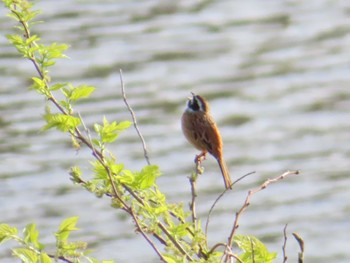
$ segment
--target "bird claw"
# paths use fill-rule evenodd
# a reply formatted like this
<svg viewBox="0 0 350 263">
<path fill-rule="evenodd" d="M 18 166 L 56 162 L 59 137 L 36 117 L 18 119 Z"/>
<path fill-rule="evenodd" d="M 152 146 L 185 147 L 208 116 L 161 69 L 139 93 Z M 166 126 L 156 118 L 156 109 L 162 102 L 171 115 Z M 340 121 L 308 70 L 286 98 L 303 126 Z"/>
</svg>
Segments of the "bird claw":
<svg viewBox="0 0 350 263">
<path fill-rule="evenodd" d="M 196 155 L 194 162 L 197 164 L 199 164 L 204 160 L 206 160 L 206 153 L 204 152 L 200 153 L 202 154 Z"/>
</svg>

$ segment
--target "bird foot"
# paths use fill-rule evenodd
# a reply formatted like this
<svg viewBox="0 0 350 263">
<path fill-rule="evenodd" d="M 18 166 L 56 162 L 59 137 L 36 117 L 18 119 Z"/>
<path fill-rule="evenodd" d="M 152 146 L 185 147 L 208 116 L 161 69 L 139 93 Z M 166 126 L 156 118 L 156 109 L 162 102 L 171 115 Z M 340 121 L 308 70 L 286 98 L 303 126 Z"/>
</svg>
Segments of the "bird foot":
<svg viewBox="0 0 350 263">
<path fill-rule="evenodd" d="M 206 160 L 206 152 L 203 152 L 198 155 L 197 154 L 194 161 L 196 164 L 200 164 L 203 160 Z"/>
</svg>

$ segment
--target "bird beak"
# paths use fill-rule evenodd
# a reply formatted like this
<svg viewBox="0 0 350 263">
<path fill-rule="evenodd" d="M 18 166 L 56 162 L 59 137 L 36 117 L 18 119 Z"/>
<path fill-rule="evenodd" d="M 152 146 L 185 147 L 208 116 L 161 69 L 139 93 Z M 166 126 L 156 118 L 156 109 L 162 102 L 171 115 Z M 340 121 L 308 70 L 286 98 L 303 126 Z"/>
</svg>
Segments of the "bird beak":
<svg viewBox="0 0 350 263">
<path fill-rule="evenodd" d="M 193 97 L 196 95 L 192 92 L 191 91 L 192 97 L 187 97 L 188 102 L 189 101 L 193 100 Z"/>
</svg>

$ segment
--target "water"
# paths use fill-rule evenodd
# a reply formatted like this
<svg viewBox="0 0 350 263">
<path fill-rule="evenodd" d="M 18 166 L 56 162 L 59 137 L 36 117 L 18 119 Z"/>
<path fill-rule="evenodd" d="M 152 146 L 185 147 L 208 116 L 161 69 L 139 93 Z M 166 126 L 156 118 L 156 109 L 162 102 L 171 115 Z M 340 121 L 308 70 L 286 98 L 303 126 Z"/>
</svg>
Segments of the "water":
<svg viewBox="0 0 350 263">
<path fill-rule="evenodd" d="M 288 223 L 287 253 L 290 262 L 296 262 L 298 247 L 290 233 L 297 232 L 304 238 L 306 245 L 305 262 L 349 262 L 349 194 L 350 180 L 348 176 L 350 152 L 349 141 L 350 80 L 349 75 L 350 1 L 257 1 L 138 1 L 79 1 L 67 0 L 57 2 L 43 1 L 36 6 L 44 12 L 39 18 L 46 22 L 36 26 L 35 30 L 45 42 L 65 42 L 72 46 L 67 53 L 70 59 L 60 61 L 52 71 L 53 80 L 95 85 L 97 89 L 92 99 L 76 106 L 88 125 L 101 120 L 104 115 L 110 120 L 131 119 L 120 96 L 119 68 L 123 69 L 129 102 L 134 107 L 144 136 L 147 142 L 152 163 L 159 165 L 164 175 L 158 179 L 160 187 L 169 197 L 169 201 L 189 203 L 189 188 L 187 177 L 193 167 L 192 161 L 196 151 L 187 144 L 181 132 L 179 120 L 191 90 L 208 98 L 224 139 L 225 157 L 234 179 L 252 171 L 257 173 L 239 183 L 233 192 L 226 195 L 217 206 L 209 227 L 210 244 L 225 240 L 234 218 L 234 214 L 242 204 L 248 190 L 288 169 L 302 169 L 301 176 L 288 178 L 255 195 L 249 208 L 241 219 L 238 233 L 255 235 L 266 243 L 269 249 L 280 253 L 277 262 L 282 262 L 283 226 Z M 121 213 L 110 209 L 107 199 L 97 199 L 69 182 L 68 168 L 78 163 L 88 177 L 90 153 L 84 149 L 76 153 L 71 149 L 67 136 L 54 131 L 42 133 L 44 106 L 42 98 L 26 88 L 33 73 L 30 63 L 21 59 L 3 36 L 0 40 L 1 59 L 0 64 L 1 77 L 0 182 L 1 221 L 22 229 L 27 223 L 37 222 L 43 242 L 54 244 L 53 235 L 62 219 L 78 214 L 80 230 L 73 235 L 75 239 L 88 241 L 95 257 L 123 262 L 157 262 L 156 258 L 140 235 L 134 235 L 132 223 Z M 209 157 L 204 165 L 207 172 L 198 181 L 198 214 L 204 218 L 223 186 L 215 161 Z M 136 170 L 145 165 L 141 146 L 135 132 L 131 129 L 110 147 L 122 162 Z M 4 33 L 12 33 L 13 22 L 1 15 L 0 22 Z M 7 246 L 0 246 L 1 262 L 13 262 Z"/>
</svg>

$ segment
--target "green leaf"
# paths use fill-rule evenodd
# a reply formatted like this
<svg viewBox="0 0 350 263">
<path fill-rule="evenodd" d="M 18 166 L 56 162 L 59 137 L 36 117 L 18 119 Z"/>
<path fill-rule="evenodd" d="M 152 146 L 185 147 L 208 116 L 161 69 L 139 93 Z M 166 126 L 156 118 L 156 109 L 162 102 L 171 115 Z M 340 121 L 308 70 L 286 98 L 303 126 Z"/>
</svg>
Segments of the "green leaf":
<svg viewBox="0 0 350 263">
<path fill-rule="evenodd" d="M 70 115 L 60 114 L 56 114 L 46 113 L 44 117 L 47 122 L 47 124 L 42 128 L 44 131 L 54 127 L 61 131 L 66 132 L 72 130 L 74 130 L 79 124 L 80 126 L 81 120 L 78 118 Z"/>
<path fill-rule="evenodd" d="M 51 92 L 52 91 L 53 91 L 61 89 L 66 86 L 67 86 L 67 83 L 57 83 L 53 85 L 50 87 Z"/>
<path fill-rule="evenodd" d="M 95 131 L 99 134 L 100 138 L 103 143 L 110 143 L 114 141 L 118 136 L 120 132 L 128 128 L 131 124 L 132 123 L 128 121 L 124 121 L 119 123 L 115 122 L 109 123 L 105 116 L 103 120 L 103 125 L 95 124 L 94 127 Z"/>
<path fill-rule="evenodd" d="M 43 79 L 36 77 L 32 77 L 33 83 L 34 84 L 30 87 L 35 90 L 40 94 L 48 95 L 49 93 L 47 89 L 47 87 L 45 81 Z"/>
<path fill-rule="evenodd" d="M 14 236 L 18 234 L 18 232 L 17 228 L 9 226 L 8 224 L 0 224 L 0 243 L 4 242 L 11 238 L 11 236 Z"/>
<path fill-rule="evenodd" d="M 81 168 L 77 166 L 72 166 L 70 170 L 71 180 L 76 183 L 81 183 L 82 181 L 81 177 L 82 173 Z"/>
<path fill-rule="evenodd" d="M 129 170 L 123 170 L 121 175 L 118 175 L 117 178 L 120 183 L 123 183 L 127 185 L 132 185 L 132 184 L 134 180 L 134 174 Z"/>
<path fill-rule="evenodd" d="M 110 169 L 113 174 L 117 175 L 123 170 L 124 166 L 124 164 L 122 164 L 110 163 L 109 166 Z"/>
<path fill-rule="evenodd" d="M 40 250 L 44 248 L 44 246 L 38 241 L 39 235 L 39 233 L 37 229 L 35 224 L 29 224 L 25 227 L 24 232 L 24 240 L 26 244 L 29 244 Z"/>
<path fill-rule="evenodd" d="M 25 45 L 25 41 L 23 37 L 19 35 L 14 34 L 12 35 L 7 35 L 7 37 L 11 44 L 14 45 L 19 52 L 19 53 L 23 54 L 24 53 Z"/>
<path fill-rule="evenodd" d="M 46 253 L 42 252 L 40 256 L 40 263 L 50 263 L 54 262 L 52 260 Z"/>
<path fill-rule="evenodd" d="M 37 35 L 33 35 L 31 36 L 25 40 L 25 43 L 28 45 L 34 44 L 32 43 L 40 40 L 40 39 Z"/>
<path fill-rule="evenodd" d="M 77 216 L 75 217 L 71 217 L 64 220 L 61 224 L 57 233 L 55 234 L 57 239 L 62 242 L 67 240 L 69 236 L 71 231 L 77 230 L 76 225 L 79 218 Z"/>
<path fill-rule="evenodd" d="M 188 222 L 186 223 L 175 225 L 170 229 L 170 230 L 172 234 L 178 237 L 182 237 L 187 235 L 190 232 L 186 229 L 192 224 Z"/>
<path fill-rule="evenodd" d="M 65 56 L 62 52 L 68 49 L 70 47 L 66 44 L 62 44 L 54 43 L 47 47 L 46 46 L 47 52 L 47 58 L 51 60 L 52 59 L 61 58 L 65 58 L 68 56 Z"/>
<path fill-rule="evenodd" d="M 95 174 L 95 179 L 109 180 L 108 179 L 108 174 L 104 166 L 98 161 L 95 161 L 91 162 L 91 163 L 93 167 L 93 170 Z"/>
<path fill-rule="evenodd" d="M 148 165 L 141 170 L 141 172 L 137 173 L 136 176 L 134 186 L 139 189 L 143 190 L 149 188 L 155 183 L 155 179 L 162 174 L 160 173 L 159 168 L 159 167 L 155 165 Z"/>
<path fill-rule="evenodd" d="M 15 248 L 17 249 L 12 249 L 13 254 L 19 258 L 20 258 L 21 261 L 25 263 L 33 263 L 38 262 L 38 255 L 33 251 L 27 248 Z"/>
<path fill-rule="evenodd" d="M 271 263 L 273 262 L 273 258 L 274 260 L 278 254 L 274 252 L 269 252 L 264 244 L 254 236 L 250 236 L 236 235 L 234 239 L 235 242 L 238 246 L 244 253 L 240 255 L 240 258 L 243 262 L 248 263 L 256 262 Z"/>
<path fill-rule="evenodd" d="M 69 99 L 72 101 L 76 101 L 81 98 L 85 98 L 90 96 L 91 93 L 95 91 L 95 88 L 91 86 L 84 85 L 80 85 L 72 90 L 70 94 Z"/>
<path fill-rule="evenodd" d="M 163 257 L 166 261 L 168 263 L 178 263 L 178 262 L 175 258 L 174 260 L 174 256 L 170 255 L 163 255 Z"/>
</svg>

